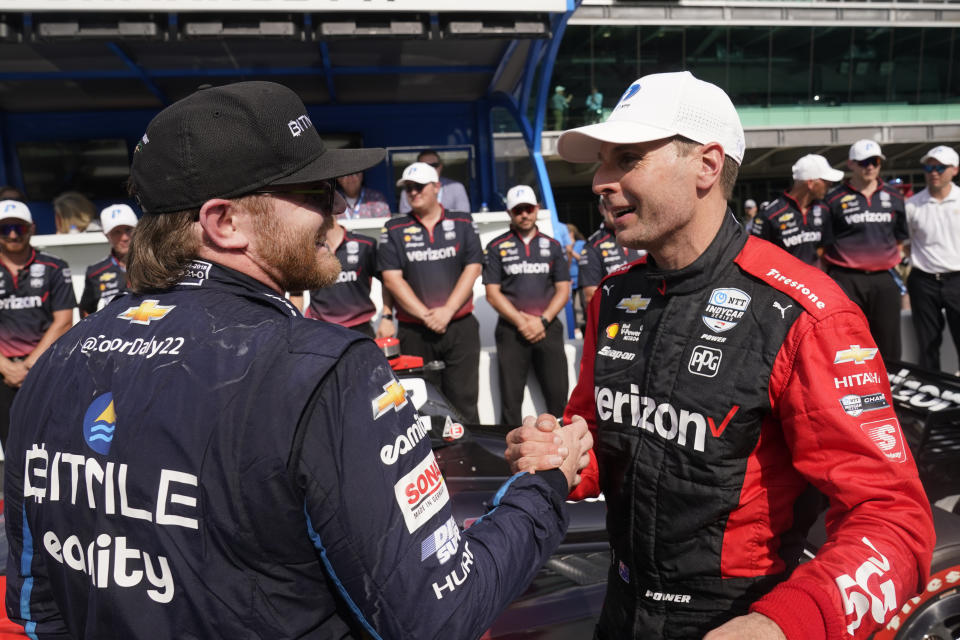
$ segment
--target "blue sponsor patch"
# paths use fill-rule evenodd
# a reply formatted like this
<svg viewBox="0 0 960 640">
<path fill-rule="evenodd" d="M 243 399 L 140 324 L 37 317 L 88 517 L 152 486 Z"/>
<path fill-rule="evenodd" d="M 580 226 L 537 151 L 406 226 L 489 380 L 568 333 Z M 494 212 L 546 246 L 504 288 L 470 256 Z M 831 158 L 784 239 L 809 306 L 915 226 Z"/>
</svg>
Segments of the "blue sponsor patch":
<svg viewBox="0 0 960 640">
<path fill-rule="evenodd" d="M 113 439 L 116 426 L 116 415 L 112 393 L 108 392 L 95 398 L 91 403 L 84 416 L 83 425 L 83 435 L 88 446 L 96 452 L 104 455 L 108 454 Z"/>
</svg>

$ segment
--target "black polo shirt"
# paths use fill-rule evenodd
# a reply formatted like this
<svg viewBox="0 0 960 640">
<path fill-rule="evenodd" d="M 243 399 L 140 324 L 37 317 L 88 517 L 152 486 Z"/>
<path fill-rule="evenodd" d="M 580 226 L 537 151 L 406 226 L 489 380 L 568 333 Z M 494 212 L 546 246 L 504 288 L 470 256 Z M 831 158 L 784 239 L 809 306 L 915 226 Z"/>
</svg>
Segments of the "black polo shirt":
<svg viewBox="0 0 960 640">
<path fill-rule="evenodd" d="M 814 265 L 818 259 L 817 250 L 821 243 L 823 227 L 827 212 L 826 207 L 822 202 L 816 201 L 806 210 L 802 210 L 798 202 L 787 193 L 783 193 L 761 210 L 755 218 L 750 233 L 769 241 L 785 250 L 808 264 Z"/>
<path fill-rule="evenodd" d="M 324 288 L 310 291 L 310 304 L 305 315 L 314 318 L 349 327 L 353 327 L 368 322 L 377 311 L 370 297 L 372 277 L 378 276 L 376 265 L 376 242 L 369 237 L 346 230 L 344 236 L 334 253 L 341 265 L 342 269 L 335 284 Z"/>
<path fill-rule="evenodd" d="M 56 257 L 33 250 L 30 261 L 14 275 L 0 262 L 0 353 L 9 358 L 28 356 L 52 323 L 54 311 L 71 309 L 77 305 L 69 267 L 64 261 Z"/>
<path fill-rule="evenodd" d="M 412 213 L 389 220 L 383 228 L 378 251 L 378 267 L 380 271 L 401 270 L 404 278 L 420 301 L 430 309 L 444 305 L 464 269 L 469 264 L 481 264 L 484 258 L 478 234 L 470 214 L 443 212 L 432 230 L 425 225 Z M 404 309 L 398 302 L 397 314 L 400 321 L 422 323 Z M 454 314 L 454 319 L 465 316 L 473 310 L 472 297 Z"/>
<path fill-rule="evenodd" d="M 518 310 L 537 316 L 542 315 L 555 293 L 555 283 L 570 280 L 569 269 L 561 246 L 556 240 L 538 232 L 527 243 L 512 229 L 492 240 L 487 246 L 484 258 L 483 284 L 499 284 L 504 295 Z"/>
<path fill-rule="evenodd" d="M 646 251 L 626 248 L 617 244 L 615 234 L 603 226 L 601 227 L 589 236 L 578 259 L 580 271 L 578 282 L 580 288 L 591 286 L 599 286 L 600 282 L 606 275 L 627 264 L 636 260 L 645 255 Z"/>
<path fill-rule="evenodd" d="M 110 303 L 114 298 L 127 291 L 126 280 L 126 270 L 112 254 L 103 260 L 88 267 L 86 271 L 84 286 L 79 305 L 80 310 L 88 314 L 92 314 Z"/>
<path fill-rule="evenodd" d="M 900 191 L 880 181 L 879 186 L 869 199 L 847 183 L 841 184 L 826 196 L 826 203 L 829 208 L 829 217 L 825 222 L 823 240 L 824 248 L 823 259 L 828 263 L 846 268 L 867 271 L 884 271 L 901 262 L 897 243 L 908 238 L 904 201 Z"/>
</svg>

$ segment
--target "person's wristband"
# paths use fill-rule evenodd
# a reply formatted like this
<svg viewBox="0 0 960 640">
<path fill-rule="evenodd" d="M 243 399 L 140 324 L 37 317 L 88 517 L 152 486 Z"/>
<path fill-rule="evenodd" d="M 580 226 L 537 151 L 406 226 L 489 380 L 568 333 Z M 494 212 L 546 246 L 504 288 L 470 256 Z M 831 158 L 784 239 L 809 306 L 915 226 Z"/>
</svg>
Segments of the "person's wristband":
<svg viewBox="0 0 960 640">
<path fill-rule="evenodd" d="M 544 329 L 548 329 L 550 323 L 545 316 L 541 315 L 540 318 L 543 325 Z"/>
<path fill-rule="evenodd" d="M 385 313 L 381 315 L 381 319 L 385 319 L 392 320 L 394 319 L 394 314 L 390 313 Z"/>
</svg>

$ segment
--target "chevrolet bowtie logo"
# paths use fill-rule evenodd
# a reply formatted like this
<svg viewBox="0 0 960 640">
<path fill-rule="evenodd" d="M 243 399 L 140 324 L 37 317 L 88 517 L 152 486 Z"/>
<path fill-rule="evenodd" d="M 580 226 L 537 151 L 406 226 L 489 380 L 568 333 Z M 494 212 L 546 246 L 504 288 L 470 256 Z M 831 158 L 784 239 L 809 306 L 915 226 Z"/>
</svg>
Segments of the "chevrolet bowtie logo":
<svg viewBox="0 0 960 640">
<path fill-rule="evenodd" d="M 639 310 L 645 310 L 648 306 L 651 300 L 650 298 L 644 298 L 638 294 L 634 294 L 629 298 L 623 298 L 618 304 L 616 308 L 618 309 L 625 310 L 629 313 L 635 313 Z"/>
<path fill-rule="evenodd" d="M 117 316 L 120 319 L 124 319 L 136 324 L 149 325 L 152 321 L 161 319 L 174 309 L 175 305 L 168 306 L 158 305 L 159 300 L 145 300 L 137 307 L 131 307 Z"/>
<path fill-rule="evenodd" d="M 878 351 L 878 348 L 862 348 L 858 345 L 851 345 L 848 350 L 840 351 L 836 352 L 834 364 L 838 364 L 852 362 L 859 365 L 864 363 L 865 361 L 873 359 Z"/>
<path fill-rule="evenodd" d="M 373 418 L 377 419 L 385 414 L 392 408 L 396 411 L 405 406 L 408 401 L 405 389 L 398 381 L 394 380 L 383 386 L 384 392 L 372 401 Z"/>
</svg>

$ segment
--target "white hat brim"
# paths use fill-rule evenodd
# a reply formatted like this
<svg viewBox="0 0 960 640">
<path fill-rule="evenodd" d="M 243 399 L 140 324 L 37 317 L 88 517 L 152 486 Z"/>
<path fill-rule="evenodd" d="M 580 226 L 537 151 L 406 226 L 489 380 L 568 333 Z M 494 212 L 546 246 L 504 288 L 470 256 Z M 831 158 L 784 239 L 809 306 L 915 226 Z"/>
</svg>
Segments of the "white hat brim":
<svg viewBox="0 0 960 640">
<path fill-rule="evenodd" d="M 557 144 L 557 153 L 567 162 L 598 162 L 599 152 L 603 143 L 624 144 L 631 144 L 663 139 L 676 135 L 675 131 L 638 123 L 622 121 L 608 121 L 565 131 L 559 138 Z"/>
</svg>

